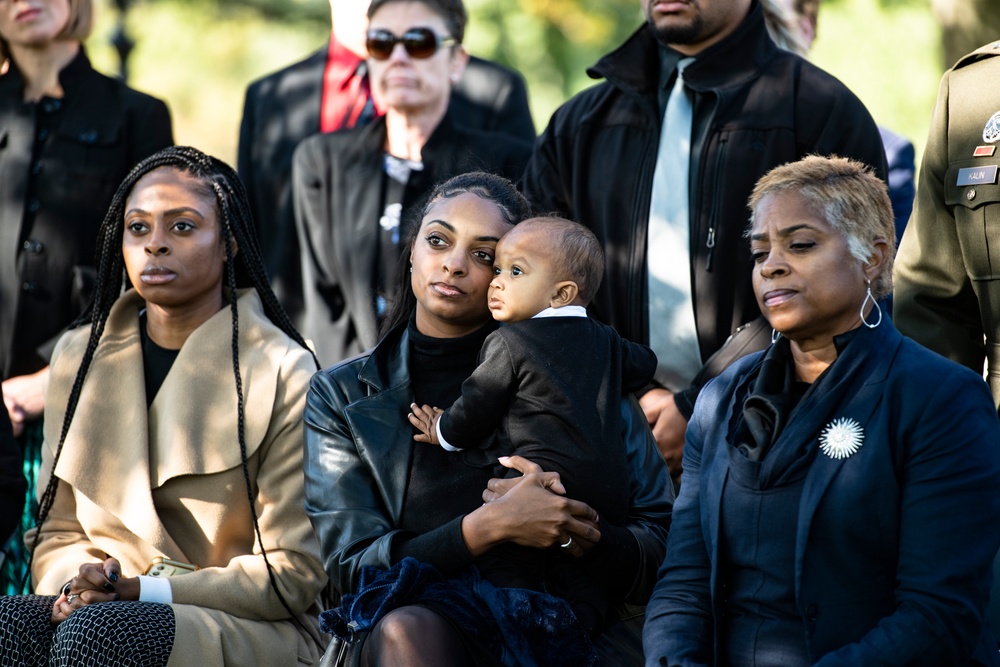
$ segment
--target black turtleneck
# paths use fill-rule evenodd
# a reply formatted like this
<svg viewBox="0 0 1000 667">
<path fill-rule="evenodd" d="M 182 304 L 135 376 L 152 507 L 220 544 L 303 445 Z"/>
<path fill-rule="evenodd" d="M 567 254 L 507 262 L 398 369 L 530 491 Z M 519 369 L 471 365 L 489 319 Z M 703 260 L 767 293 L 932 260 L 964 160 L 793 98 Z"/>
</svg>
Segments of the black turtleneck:
<svg viewBox="0 0 1000 667">
<path fill-rule="evenodd" d="M 477 331 L 459 338 L 433 338 L 418 332 L 412 316 L 408 326 L 410 345 L 410 369 L 411 385 L 416 403 L 433 405 L 444 408 L 451 405 L 461 394 L 461 385 L 477 367 L 479 354 L 485 338 L 498 327 L 492 320 Z"/>
<path fill-rule="evenodd" d="M 178 355 L 180 350 L 174 350 L 161 347 L 150 338 L 147 332 L 147 319 L 145 309 L 140 312 L 140 330 L 142 346 L 143 365 L 147 407 L 149 408 Z"/>
<path fill-rule="evenodd" d="M 489 479 L 494 476 L 495 459 L 478 450 L 450 453 L 436 445 L 414 442 L 414 451 L 399 528 L 417 534 L 410 539 L 398 538 L 393 542 L 394 559 L 409 556 L 434 564 L 445 573 L 467 567 L 472 561 L 461 537 L 460 522 L 466 512 L 482 503 L 481 495 Z M 479 352 L 486 337 L 498 327 L 491 321 L 475 332 L 459 338 L 435 338 L 419 333 L 412 316 L 409 325 L 411 387 L 415 403 L 447 408 L 460 396 L 462 383 L 471 375 L 478 363 Z"/>
</svg>

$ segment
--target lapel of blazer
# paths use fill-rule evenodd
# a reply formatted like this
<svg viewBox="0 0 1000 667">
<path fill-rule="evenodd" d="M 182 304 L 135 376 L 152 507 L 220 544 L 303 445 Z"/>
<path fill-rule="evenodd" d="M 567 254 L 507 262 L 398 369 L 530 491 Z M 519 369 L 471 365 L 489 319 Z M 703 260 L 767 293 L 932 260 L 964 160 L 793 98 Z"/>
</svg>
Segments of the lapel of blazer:
<svg viewBox="0 0 1000 667">
<path fill-rule="evenodd" d="M 397 342 L 392 336 L 383 340 L 373 351 L 359 373 L 359 380 L 369 386 L 369 395 L 348 405 L 345 409 L 346 418 L 356 438 L 359 454 L 372 471 L 372 475 L 394 520 L 399 521 L 413 457 L 412 428 L 406 418 L 412 394 L 409 378 L 409 347 L 408 334 L 404 328 Z"/>
<path fill-rule="evenodd" d="M 706 477 L 705 488 L 702 493 L 702 501 L 705 506 L 714 508 L 712 512 L 708 513 L 708 529 L 709 541 L 707 546 L 712 565 L 711 572 L 710 589 L 713 593 L 713 599 L 718 574 L 719 552 L 719 535 L 722 505 L 720 501 L 723 497 L 729 469 L 725 446 L 714 450 L 714 457 L 710 462 L 710 474 Z M 729 418 L 728 413 L 723 423 L 728 424 Z"/>
<path fill-rule="evenodd" d="M 810 414 L 797 415 L 786 430 L 790 437 L 818 437 L 822 429 L 834 419 L 848 418 L 865 428 L 880 403 L 885 381 L 902 339 L 888 320 L 875 330 L 862 330 L 858 335 L 864 339 L 853 342 L 867 345 L 856 371 L 859 376 L 849 383 L 839 397 L 833 396 L 833 403 L 825 401 L 813 407 Z M 851 457 L 837 459 L 818 451 L 808 471 L 801 498 L 796 536 L 795 567 L 796 591 L 800 588 L 805 552 L 815 511 L 833 479 Z M 815 432 L 806 434 L 793 427 L 797 420 Z"/>
<path fill-rule="evenodd" d="M 364 348 L 373 345 L 377 331 L 372 290 L 375 261 L 380 230 L 384 146 L 386 134 L 384 117 L 357 131 L 357 141 L 353 149 L 340 156 L 334 156 L 333 178 L 340 178 L 339 172 L 343 172 L 344 189 L 331 188 L 330 209 L 335 217 L 331 231 L 332 253 L 338 258 L 337 264 L 342 267 L 340 277 L 348 299 L 357 335 Z"/>
<path fill-rule="evenodd" d="M 713 510 L 707 513 L 707 525 L 703 525 L 703 530 L 707 531 L 708 539 L 707 549 L 712 562 L 710 588 L 714 595 L 716 580 L 718 575 L 719 553 L 719 534 L 721 519 L 722 499 L 728 477 L 729 468 L 727 451 L 726 436 L 733 412 L 737 407 L 733 397 L 740 394 L 739 390 L 735 390 L 726 402 L 726 409 L 717 421 L 713 431 L 716 435 L 711 438 L 722 445 L 703 451 L 703 457 L 708 456 L 712 458 L 703 458 L 702 464 L 709 472 L 704 477 L 704 488 L 700 490 L 700 496 L 703 507 L 709 507 Z M 747 383 L 747 377 L 761 366 L 759 358 L 733 383 L 738 387 Z"/>
<path fill-rule="evenodd" d="M 436 184 L 465 171 L 470 171 L 462 158 L 463 154 L 474 149 L 469 135 L 456 126 L 452 119 L 452 114 L 446 112 L 422 149 L 421 156 L 424 167 L 423 171 L 415 172 L 411 175 L 405 190 L 403 203 L 404 211 L 417 204 L 421 204 L 424 198 Z"/>
</svg>

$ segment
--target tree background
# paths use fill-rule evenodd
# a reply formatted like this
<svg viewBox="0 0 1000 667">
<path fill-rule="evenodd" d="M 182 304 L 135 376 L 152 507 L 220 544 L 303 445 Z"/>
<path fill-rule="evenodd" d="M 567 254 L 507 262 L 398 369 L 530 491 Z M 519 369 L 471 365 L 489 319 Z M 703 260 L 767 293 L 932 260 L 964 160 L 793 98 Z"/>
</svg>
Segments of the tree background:
<svg viewBox="0 0 1000 667">
<path fill-rule="evenodd" d="M 329 30 L 329 7 L 326 0 L 139 0 L 131 3 L 125 29 L 137 45 L 129 60 L 130 84 L 167 100 L 174 117 L 176 141 L 197 146 L 228 161 L 235 162 L 244 91 L 252 80 L 306 57 L 325 43 Z M 1000 2 L 996 0 L 823 0 L 812 60 L 847 84 L 868 107 L 877 121 L 912 140 L 920 151 L 923 146 L 940 76 L 959 56 L 990 40 L 1000 39 Z M 528 80 L 533 115 L 539 132 L 544 128 L 553 110 L 574 93 L 592 84 L 585 69 L 620 43 L 641 24 L 640 0 L 466 0 L 470 15 L 466 46 L 470 52 L 517 68 Z M 110 0 L 96 0 L 98 22 L 87 49 L 98 70 L 117 73 L 117 56 L 110 44 L 120 14 Z"/>
</svg>

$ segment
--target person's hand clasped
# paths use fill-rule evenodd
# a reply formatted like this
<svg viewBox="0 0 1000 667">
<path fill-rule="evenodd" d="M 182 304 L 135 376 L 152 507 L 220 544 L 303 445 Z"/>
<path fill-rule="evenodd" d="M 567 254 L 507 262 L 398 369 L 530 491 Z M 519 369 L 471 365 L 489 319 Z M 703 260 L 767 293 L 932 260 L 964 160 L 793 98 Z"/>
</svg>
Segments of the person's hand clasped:
<svg viewBox="0 0 1000 667">
<path fill-rule="evenodd" d="M 679 477 L 682 471 L 682 458 L 687 421 L 677 408 L 672 392 L 662 388 L 656 388 L 648 391 L 639 399 L 639 403 L 646 417 L 658 447 L 666 463 L 671 476 L 675 478 Z"/>
<path fill-rule="evenodd" d="M 520 456 L 511 456 L 498 458 L 502 466 L 518 470 L 524 475 L 530 474 L 537 475 L 542 486 L 554 493 L 560 495 L 565 495 L 566 491 L 561 481 L 559 474 L 555 472 L 546 472 L 538 465 Z M 484 503 L 489 503 L 499 499 L 515 486 L 523 481 L 523 477 L 519 478 L 492 478 L 488 481 L 487 486 L 482 495 Z"/>
<path fill-rule="evenodd" d="M 439 408 L 427 405 L 419 406 L 414 403 L 410 405 L 412 411 L 408 414 L 408 418 L 411 424 L 422 432 L 413 437 L 415 441 L 439 445 L 439 441 L 437 437 L 436 424 L 438 420 L 444 411 Z"/>
<path fill-rule="evenodd" d="M 57 625 L 68 618 L 74 611 L 91 604 L 128 599 L 123 594 L 121 589 L 127 587 L 126 582 L 138 584 L 137 580 L 122 579 L 120 562 L 114 558 L 108 558 L 102 563 L 86 563 L 80 566 L 79 574 L 64 585 L 53 606 L 51 624 Z"/>
<path fill-rule="evenodd" d="M 505 505 L 504 519 L 509 522 L 511 534 L 508 541 L 535 548 L 560 548 L 566 553 L 575 557 L 581 557 L 600 540 L 599 518 L 595 510 L 585 503 L 565 497 L 566 492 L 558 473 L 544 471 L 540 466 L 520 456 L 500 457 L 499 462 L 506 467 L 520 471 L 523 477 L 508 479 L 492 478 L 483 494 L 484 503 Z"/>
</svg>

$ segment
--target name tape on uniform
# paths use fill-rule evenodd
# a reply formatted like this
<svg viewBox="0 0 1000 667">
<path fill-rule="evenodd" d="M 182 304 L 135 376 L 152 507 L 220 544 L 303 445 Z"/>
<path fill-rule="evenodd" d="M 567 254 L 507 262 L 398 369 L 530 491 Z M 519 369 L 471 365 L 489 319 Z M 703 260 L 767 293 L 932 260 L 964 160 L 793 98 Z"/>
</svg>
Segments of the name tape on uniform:
<svg viewBox="0 0 1000 667">
<path fill-rule="evenodd" d="M 997 182 L 998 165 L 991 165 L 987 166 L 958 169 L 957 183 L 958 186 L 993 184 Z"/>
</svg>

